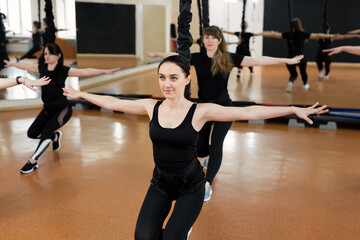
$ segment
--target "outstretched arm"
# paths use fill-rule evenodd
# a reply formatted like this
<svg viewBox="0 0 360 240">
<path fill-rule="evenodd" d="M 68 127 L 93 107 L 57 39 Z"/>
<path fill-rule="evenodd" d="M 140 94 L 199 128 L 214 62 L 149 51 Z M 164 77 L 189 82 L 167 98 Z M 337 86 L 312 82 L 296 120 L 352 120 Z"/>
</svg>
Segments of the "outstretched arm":
<svg viewBox="0 0 360 240">
<path fill-rule="evenodd" d="M 23 84 L 30 89 L 36 92 L 38 92 L 38 90 L 33 87 L 36 87 L 46 85 L 50 82 L 50 79 L 48 77 L 44 77 L 36 81 L 28 79 L 29 78 L 23 77 L 19 77 L 16 81 L 16 78 L 0 78 L 0 89 L 2 89 L 18 85 L 19 84 Z"/>
<path fill-rule="evenodd" d="M 315 103 L 313 106 L 305 108 L 293 107 L 278 107 L 256 106 L 245 107 L 241 108 L 237 107 L 226 107 L 214 104 L 199 104 L 199 115 L 201 120 L 196 123 L 198 124 L 202 124 L 202 122 L 211 121 L 224 121 L 247 120 L 260 120 L 278 117 L 284 116 L 292 114 L 296 114 L 299 118 L 303 119 L 312 125 L 312 121 L 307 115 L 316 114 L 322 114 L 328 112 L 327 106 L 325 105 L 317 108 L 318 103 Z"/>
<path fill-rule="evenodd" d="M 348 31 L 349 34 L 360 34 L 360 29 L 355 29 L 357 30 Z"/>
<path fill-rule="evenodd" d="M 82 98 L 98 106 L 114 111 L 119 111 L 132 114 L 139 115 L 148 115 L 151 110 L 153 105 L 156 100 L 150 99 L 130 100 L 126 100 L 115 98 L 115 97 L 92 94 L 85 92 L 78 91 L 74 89 L 70 86 L 70 88 L 68 89 L 63 88 L 63 95 L 74 99 L 78 99 Z"/>
<path fill-rule="evenodd" d="M 235 44 L 239 44 L 237 45 L 241 44 L 241 41 L 236 41 L 238 42 L 227 42 L 227 45 Z"/>
<path fill-rule="evenodd" d="M 328 38 L 332 38 L 336 35 L 332 34 L 318 33 L 311 33 L 309 39 L 317 39 L 315 40 L 321 39 Z"/>
<path fill-rule="evenodd" d="M 120 70 L 121 69 L 119 66 L 118 68 L 110 69 L 98 69 L 90 68 L 82 69 L 70 68 L 69 72 L 68 73 L 69 76 L 78 77 L 87 77 L 100 75 L 105 74 L 114 75 L 115 72 Z"/>
<path fill-rule="evenodd" d="M 344 35 L 338 34 L 336 34 L 330 39 L 334 40 L 338 40 L 349 39 L 353 38 L 360 37 L 360 35 L 358 34 L 342 34 Z"/>
<path fill-rule="evenodd" d="M 12 62 L 5 60 L 4 59 L 5 67 L 15 66 L 14 67 L 21 69 L 26 70 L 30 72 L 37 73 L 39 72 L 38 67 L 38 65 L 33 65 L 22 63 L 18 63 Z"/>
<path fill-rule="evenodd" d="M 154 58 L 158 57 L 159 58 L 164 59 L 170 56 L 174 55 L 178 55 L 178 54 L 174 52 L 168 53 L 163 53 L 149 52 L 145 52 L 145 55 L 148 57 Z"/>
<path fill-rule="evenodd" d="M 329 49 L 323 50 L 324 53 L 328 53 L 329 56 L 343 52 L 350 53 L 348 54 L 360 55 L 360 46 L 342 46 L 338 47 Z"/>
<path fill-rule="evenodd" d="M 236 32 L 225 31 L 227 30 L 222 30 L 222 32 L 228 34 L 238 36 L 234 33 Z"/>
<path fill-rule="evenodd" d="M 275 31 L 265 31 L 260 34 L 265 37 L 276 38 L 280 39 L 283 38 L 282 35 L 282 33 Z"/>
<path fill-rule="evenodd" d="M 303 57 L 303 55 L 302 55 L 291 58 L 282 58 L 268 57 L 264 56 L 259 58 L 256 58 L 245 56 L 242 62 L 241 61 L 241 66 L 245 67 L 252 66 L 258 66 L 271 65 L 285 63 L 290 65 L 299 63 L 300 61 Z"/>
</svg>

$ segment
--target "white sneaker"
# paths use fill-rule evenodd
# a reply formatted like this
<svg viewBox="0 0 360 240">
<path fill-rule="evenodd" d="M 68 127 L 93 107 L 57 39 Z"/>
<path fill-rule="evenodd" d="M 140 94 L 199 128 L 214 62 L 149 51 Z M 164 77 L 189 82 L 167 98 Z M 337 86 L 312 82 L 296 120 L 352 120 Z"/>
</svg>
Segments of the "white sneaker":
<svg viewBox="0 0 360 240">
<path fill-rule="evenodd" d="M 212 189 L 210 183 L 207 181 L 205 185 L 205 192 L 204 201 L 209 201 L 211 198 L 212 193 Z"/>
<path fill-rule="evenodd" d="M 254 76 L 254 72 L 250 72 L 250 76 Z"/>
<path fill-rule="evenodd" d="M 288 84 L 286 88 L 286 92 L 292 92 L 293 84 L 292 82 L 288 82 Z"/>
<path fill-rule="evenodd" d="M 208 155 L 204 160 L 203 164 L 203 168 L 206 169 L 207 169 L 208 165 L 209 157 Z"/>
<path fill-rule="evenodd" d="M 324 75 L 323 71 L 320 71 L 319 74 L 319 80 L 322 80 L 324 76 Z"/>
<path fill-rule="evenodd" d="M 306 90 L 310 89 L 309 88 L 309 83 L 308 85 L 307 83 L 303 85 L 303 88 Z"/>
<path fill-rule="evenodd" d="M 329 74 L 324 76 L 326 77 L 324 78 L 329 79 Z"/>
</svg>

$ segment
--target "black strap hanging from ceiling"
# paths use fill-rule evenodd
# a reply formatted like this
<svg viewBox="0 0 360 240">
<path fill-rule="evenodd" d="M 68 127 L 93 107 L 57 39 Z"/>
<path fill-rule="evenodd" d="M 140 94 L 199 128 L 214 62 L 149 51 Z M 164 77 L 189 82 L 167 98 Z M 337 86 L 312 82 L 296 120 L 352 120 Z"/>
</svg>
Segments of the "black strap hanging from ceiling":
<svg viewBox="0 0 360 240">
<path fill-rule="evenodd" d="M 177 27 L 178 33 L 177 42 L 178 48 L 177 48 L 179 55 L 180 56 L 184 58 L 187 62 L 190 62 L 191 56 L 190 48 L 193 43 L 193 39 L 190 32 L 190 23 L 192 19 L 191 6 L 192 1 L 190 0 L 180 0 L 179 3 L 179 10 L 178 23 L 177 21 L 178 29 Z"/>
<path fill-rule="evenodd" d="M 292 31 L 292 24 L 291 24 L 293 17 L 293 11 L 292 4 L 292 0 L 288 0 L 288 17 L 289 21 L 290 31 Z"/>
<path fill-rule="evenodd" d="M 38 0 L 38 21 L 40 25 L 40 28 L 42 23 L 41 18 L 41 5 L 40 7 L 41 3 L 40 0 Z"/>
<path fill-rule="evenodd" d="M 244 39 L 245 33 L 245 20 L 246 0 L 243 0 L 243 10 L 242 14 L 241 29 L 241 39 Z"/>
<path fill-rule="evenodd" d="M 4 14 L 0 12 L 0 25 L 1 23 L 0 30 L 0 69 L 3 69 L 5 64 L 3 61 L 6 59 L 7 60 L 9 60 L 6 50 L 7 38 L 6 40 L 5 26 L 2 20 L 6 18 L 5 14 Z"/>
<path fill-rule="evenodd" d="M 209 5 L 208 0 L 198 0 L 197 3 L 198 7 L 199 21 L 199 34 L 201 38 L 203 30 L 203 29 L 209 26 Z"/>
<path fill-rule="evenodd" d="M 47 28 L 45 33 L 46 43 L 55 43 L 55 42 L 56 34 L 55 36 L 56 30 L 54 22 L 54 16 L 52 10 L 53 9 L 51 0 L 45 0 L 45 8 L 44 8 L 46 15 L 45 19 L 47 26 Z"/>
<path fill-rule="evenodd" d="M 202 19 L 203 21 L 202 15 L 202 11 L 201 0 L 197 0 L 198 9 L 199 19 L 199 33 L 200 37 L 202 36 L 203 24 Z"/>
<path fill-rule="evenodd" d="M 5 13 L 4 15 L 1 11 L 0 14 L 0 22 L 1 20 L 0 25 L 1 23 L 0 30 L 0 40 L 2 45 L 3 43 L 3 41 L 4 43 L 6 39 L 5 26 L 3 22 L 3 18 L 5 18 Z"/>
<path fill-rule="evenodd" d="M 329 24 L 328 23 L 327 12 L 328 14 L 328 0 L 325 0 L 324 3 L 323 18 L 322 30 L 325 34 L 327 32 Z"/>
<path fill-rule="evenodd" d="M 202 20 L 203 28 L 205 28 L 209 26 L 209 4 L 208 0 L 202 0 Z"/>
</svg>

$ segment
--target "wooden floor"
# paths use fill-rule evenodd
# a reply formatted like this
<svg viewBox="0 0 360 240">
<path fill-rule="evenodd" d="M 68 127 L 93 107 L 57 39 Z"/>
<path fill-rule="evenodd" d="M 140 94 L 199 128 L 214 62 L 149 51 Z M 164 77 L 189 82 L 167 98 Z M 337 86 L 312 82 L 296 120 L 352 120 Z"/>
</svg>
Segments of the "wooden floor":
<svg viewBox="0 0 360 240">
<path fill-rule="evenodd" d="M 148 118 L 130 115 L 105 113 L 95 110 L 75 111 L 72 118 L 63 128 L 62 149 L 58 152 L 53 152 L 50 147 L 39 162 L 39 170 L 23 176 L 18 172 L 37 146 L 37 141 L 26 138 L 26 132 L 39 110 L 0 112 L 0 176 L 2 184 L 0 191 L 0 235 L 3 240 L 22 239 L 52 240 L 77 239 L 132 239 L 138 213 L 150 182 L 153 166 L 151 142 L 148 135 Z M 190 240 L 290 240 L 319 240 L 360 239 L 360 166 L 359 131 L 347 129 L 325 130 L 314 128 L 296 128 L 281 124 L 254 125 L 246 123 L 235 123 L 225 139 L 223 163 L 213 185 L 214 192 L 211 200 L 205 204 L 190 236 Z"/>
<path fill-rule="evenodd" d="M 39 162 L 39 170 L 22 176 L 19 171 L 39 143 L 26 137 L 26 131 L 38 113 L 40 109 L 0 112 L 0 177 L 2 184 L 0 191 L 0 239 L 8 240 L 29 239 L 45 240 L 100 239 L 132 240 L 138 213 L 150 182 L 153 166 L 152 147 L 148 132 L 148 118 L 129 115 L 105 113 L 95 110 L 74 111 L 73 117 L 63 128 L 62 149 L 58 152 L 53 152 L 50 147 Z M 360 149 L 360 131 L 351 129 L 323 130 L 316 128 L 295 128 L 282 124 L 268 123 L 264 125 L 254 125 L 246 123 L 235 123 L 225 139 L 223 163 L 213 185 L 214 192 L 210 201 L 205 204 L 190 236 L 191 240 L 319 240 L 360 239 Z M 301 87 L 301 79 L 295 82 L 293 94 L 284 92 L 288 76 L 285 66 L 255 67 L 255 77 L 249 78 L 247 68 L 243 72 L 240 82 L 233 77 L 229 82 L 229 91 L 233 100 L 273 104 L 311 104 L 316 101 L 334 107 L 360 108 L 359 94 L 360 84 L 358 67 L 344 66 L 333 66 L 330 79 L 322 82 L 317 81 L 317 69 L 310 65 L 308 69 L 310 89 L 305 92 Z M 155 71 L 150 71 L 98 87 L 86 91 L 123 94 L 145 94 L 161 96 Z M 9 89 L 2 91 L 2 99 L 12 99 L 19 97 L 20 85 L 9 93 Z M 196 76 L 193 72 L 192 95 L 197 96 Z M 20 98 L 30 98 L 26 94 Z"/>
</svg>

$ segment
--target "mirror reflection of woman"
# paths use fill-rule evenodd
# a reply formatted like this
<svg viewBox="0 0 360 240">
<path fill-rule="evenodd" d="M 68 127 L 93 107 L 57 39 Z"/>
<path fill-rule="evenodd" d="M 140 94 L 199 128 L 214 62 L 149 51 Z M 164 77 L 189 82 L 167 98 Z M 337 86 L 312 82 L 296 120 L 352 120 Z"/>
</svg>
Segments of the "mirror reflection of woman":
<svg viewBox="0 0 360 240">
<path fill-rule="evenodd" d="M 303 55 L 305 41 L 308 39 L 314 39 L 329 38 L 334 35 L 330 35 L 322 33 L 313 33 L 305 32 L 302 26 L 301 20 L 299 18 L 295 18 L 291 20 L 292 31 L 280 33 L 281 32 L 267 31 L 263 32 L 263 36 L 266 37 L 278 38 L 280 39 L 282 38 L 287 40 L 288 52 L 288 57 L 293 57 L 299 55 Z M 293 88 L 293 84 L 297 78 L 298 74 L 296 68 L 297 65 L 299 68 L 303 83 L 303 89 L 307 90 L 310 87 L 308 83 L 308 77 L 306 69 L 307 65 L 307 61 L 304 57 L 298 64 L 294 65 L 286 65 L 290 75 L 287 87 L 286 88 L 286 92 L 292 92 Z"/>
<path fill-rule="evenodd" d="M 32 34 L 32 48 L 22 56 L 19 59 L 15 54 L 15 57 L 17 61 L 18 62 L 23 59 L 27 58 L 32 59 L 37 58 L 34 54 L 42 49 L 41 35 L 40 26 L 40 22 L 34 21 L 32 31 L 30 31 Z"/>
<path fill-rule="evenodd" d="M 244 25 L 244 33 L 240 32 L 235 32 L 227 31 L 223 30 L 223 33 L 234 35 L 238 37 L 239 39 L 238 45 L 236 49 L 236 54 L 242 55 L 245 56 L 251 56 L 250 47 L 250 40 L 252 37 L 261 36 L 262 36 L 262 33 L 255 33 L 249 32 L 247 31 L 248 25 L 248 24 L 245 20 Z M 241 65 L 238 69 L 237 78 L 240 78 L 242 69 L 242 67 Z M 252 66 L 249 66 L 250 73 L 250 77 L 254 75 L 253 68 Z"/>
<path fill-rule="evenodd" d="M 319 72 L 319 81 L 321 81 L 325 76 L 325 79 L 329 79 L 330 70 L 330 66 L 332 61 L 331 57 L 327 54 L 323 52 L 323 50 L 332 48 L 331 47 L 331 43 L 336 40 L 340 40 L 354 38 L 359 36 L 360 35 L 352 34 L 343 34 L 345 35 L 336 34 L 330 35 L 330 33 L 331 29 L 329 24 L 325 23 L 324 25 L 323 23 L 323 29 L 324 33 L 331 36 L 332 37 L 326 38 L 321 38 L 318 40 L 319 44 L 319 48 L 318 49 L 316 58 L 316 62 Z M 325 67 L 325 73 L 323 70 Z"/>
<path fill-rule="evenodd" d="M 33 65 L 22 63 L 18 63 L 10 62 L 5 60 L 6 67 L 14 66 L 14 67 L 26 70 L 33 73 L 39 73 L 41 77 L 50 77 L 51 81 L 48 85 L 42 86 L 41 97 L 44 104 L 43 108 L 30 127 L 27 133 L 29 138 L 36 139 L 41 139 L 34 153 L 26 162 L 20 172 L 24 174 L 29 173 L 38 168 L 38 161 L 52 141 L 53 151 L 59 151 L 61 146 L 60 140 L 62 136 L 62 132 L 58 130 L 60 128 L 70 120 L 72 113 L 72 109 L 71 105 L 67 99 L 62 93 L 62 89 L 65 85 L 65 81 L 68 76 L 79 77 L 86 77 L 104 74 L 114 74 L 114 72 L 119 70 L 120 68 L 101 70 L 103 69 L 92 69 L 94 68 L 81 69 L 71 68 L 63 64 L 63 53 L 59 46 L 53 43 L 49 43 L 45 47 L 43 51 L 45 62 L 37 65 Z"/>
</svg>

